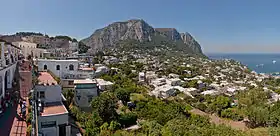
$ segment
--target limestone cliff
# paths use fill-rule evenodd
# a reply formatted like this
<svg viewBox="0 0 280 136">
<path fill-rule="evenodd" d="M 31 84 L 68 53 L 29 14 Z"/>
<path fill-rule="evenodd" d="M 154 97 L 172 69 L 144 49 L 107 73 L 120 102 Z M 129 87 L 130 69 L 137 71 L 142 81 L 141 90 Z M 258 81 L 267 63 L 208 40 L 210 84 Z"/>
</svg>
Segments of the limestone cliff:
<svg viewBox="0 0 280 136">
<path fill-rule="evenodd" d="M 197 41 L 190 35 L 187 33 L 181 34 L 174 28 L 154 28 L 152 27 L 142 19 L 133 19 L 135 20 L 130 20 L 123 22 L 116 22 L 109 25 L 108 26 L 101 29 L 96 30 L 91 36 L 87 38 L 82 40 L 82 42 L 91 47 L 91 51 L 93 52 L 104 49 L 105 48 L 114 47 L 119 41 L 132 40 L 136 40 L 140 42 L 145 42 L 158 41 L 155 43 L 160 43 L 160 41 L 166 41 L 173 42 L 179 46 L 181 47 L 177 49 L 180 49 L 185 48 L 189 52 L 198 54 L 202 54 L 201 48 Z"/>
</svg>

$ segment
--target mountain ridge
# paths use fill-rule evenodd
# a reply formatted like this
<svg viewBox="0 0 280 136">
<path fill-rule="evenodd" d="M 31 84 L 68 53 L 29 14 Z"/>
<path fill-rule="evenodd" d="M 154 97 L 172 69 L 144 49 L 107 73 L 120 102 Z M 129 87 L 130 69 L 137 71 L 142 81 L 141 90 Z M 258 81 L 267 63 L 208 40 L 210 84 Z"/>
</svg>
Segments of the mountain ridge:
<svg viewBox="0 0 280 136">
<path fill-rule="evenodd" d="M 129 19 L 131 20 L 114 22 L 104 27 L 93 32 L 93 34 L 86 38 L 80 41 L 92 48 L 91 49 L 91 53 L 101 50 L 105 48 L 115 47 L 116 44 L 120 41 L 131 40 L 135 40 L 141 42 L 151 42 L 153 41 L 158 44 L 162 43 L 162 41 L 169 42 L 177 46 L 181 49 L 185 50 L 189 53 L 199 54 L 203 54 L 200 44 L 187 32 L 183 33 L 179 33 L 176 28 L 155 28 L 151 26 L 146 22 L 142 19 Z"/>
</svg>

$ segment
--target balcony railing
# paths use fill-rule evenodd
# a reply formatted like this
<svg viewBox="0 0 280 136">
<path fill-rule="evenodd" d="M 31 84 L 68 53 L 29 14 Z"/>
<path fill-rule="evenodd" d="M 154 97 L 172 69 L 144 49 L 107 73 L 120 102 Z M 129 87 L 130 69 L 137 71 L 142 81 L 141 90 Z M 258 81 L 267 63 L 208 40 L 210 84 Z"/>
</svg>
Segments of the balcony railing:
<svg viewBox="0 0 280 136">
<path fill-rule="evenodd" d="M 62 79 L 80 79 L 93 78 L 94 74 L 84 73 L 80 74 L 82 73 L 78 74 L 62 74 L 61 78 L 62 76 Z"/>
</svg>

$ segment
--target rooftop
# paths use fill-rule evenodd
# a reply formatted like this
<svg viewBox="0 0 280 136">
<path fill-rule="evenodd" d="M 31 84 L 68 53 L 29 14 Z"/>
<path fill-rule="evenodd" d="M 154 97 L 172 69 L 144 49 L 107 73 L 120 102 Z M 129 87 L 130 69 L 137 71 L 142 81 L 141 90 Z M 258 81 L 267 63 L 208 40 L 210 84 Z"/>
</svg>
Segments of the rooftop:
<svg viewBox="0 0 280 136">
<path fill-rule="evenodd" d="M 115 83 L 112 83 L 112 82 L 101 79 L 96 79 L 99 85 L 113 85 Z"/>
<path fill-rule="evenodd" d="M 82 67 L 84 68 L 79 68 L 80 70 L 87 71 L 92 71 L 96 69 L 88 67 Z"/>
<path fill-rule="evenodd" d="M 52 102 L 54 103 L 49 103 L 45 105 L 43 112 L 42 111 L 41 116 L 49 116 L 63 114 L 68 113 L 67 109 L 65 107 L 62 103 L 63 102 Z"/>
<path fill-rule="evenodd" d="M 95 80 L 87 79 L 80 79 L 78 80 L 74 80 L 74 84 L 96 84 L 96 81 Z"/>
<path fill-rule="evenodd" d="M 57 85 L 57 81 L 47 72 L 40 72 L 40 74 L 38 78 L 39 82 L 39 84 L 51 84 L 49 85 L 53 84 Z"/>
<path fill-rule="evenodd" d="M 36 59 L 39 61 L 50 61 L 63 62 L 79 62 L 79 61 L 74 59 L 64 60 L 48 59 Z"/>
</svg>

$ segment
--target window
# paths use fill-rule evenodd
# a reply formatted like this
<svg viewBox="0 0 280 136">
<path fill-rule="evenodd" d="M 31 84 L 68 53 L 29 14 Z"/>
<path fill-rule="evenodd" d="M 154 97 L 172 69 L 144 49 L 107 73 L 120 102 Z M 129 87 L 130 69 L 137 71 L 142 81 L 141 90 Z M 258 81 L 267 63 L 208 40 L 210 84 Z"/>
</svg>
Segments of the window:
<svg viewBox="0 0 280 136">
<path fill-rule="evenodd" d="M 74 85 L 74 81 L 68 81 L 68 85 Z"/>
<path fill-rule="evenodd" d="M 74 65 L 70 64 L 69 66 L 69 70 L 74 70 Z"/>
<path fill-rule="evenodd" d="M 77 96 L 78 100 L 79 102 L 81 97 L 81 96 Z"/>
<path fill-rule="evenodd" d="M 56 70 L 60 70 L 60 65 L 57 65 L 56 68 Z"/>
<path fill-rule="evenodd" d="M 52 127 L 56 126 L 56 121 L 51 121 L 49 122 L 41 122 L 41 127 L 44 128 Z"/>
<path fill-rule="evenodd" d="M 40 92 L 40 98 L 45 98 L 45 92 L 41 91 L 43 92 Z"/>
<path fill-rule="evenodd" d="M 47 70 L 47 65 L 44 65 L 44 70 Z"/>
</svg>

